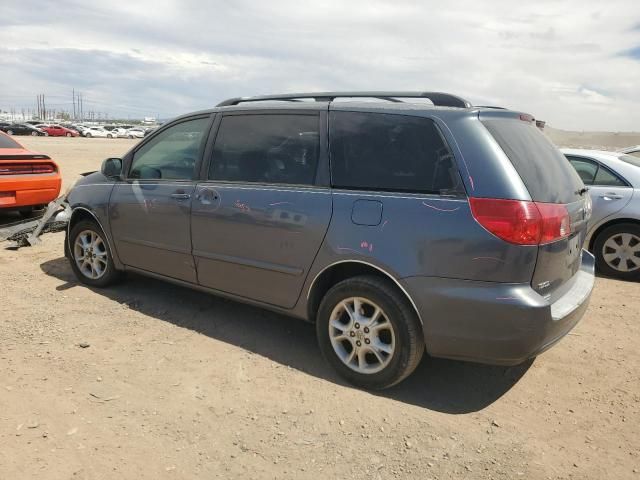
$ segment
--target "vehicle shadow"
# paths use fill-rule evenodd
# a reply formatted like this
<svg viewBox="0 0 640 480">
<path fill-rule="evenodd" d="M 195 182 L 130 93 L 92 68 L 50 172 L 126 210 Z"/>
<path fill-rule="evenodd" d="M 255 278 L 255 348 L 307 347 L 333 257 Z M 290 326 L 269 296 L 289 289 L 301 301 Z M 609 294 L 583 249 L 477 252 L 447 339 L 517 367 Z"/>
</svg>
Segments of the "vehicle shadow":
<svg viewBox="0 0 640 480">
<path fill-rule="evenodd" d="M 0 212 L 0 227 L 15 223 L 24 220 L 17 211 L 6 211 L 4 212 Z"/>
<path fill-rule="evenodd" d="M 314 325 L 265 310 L 142 276 L 129 274 L 124 284 L 94 291 L 143 314 L 242 348 L 281 364 L 348 388 L 353 388 L 340 379 L 326 363 L 320 360 L 321 354 L 316 342 Z M 407 380 L 388 390 L 374 394 L 444 413 L 460 414 L 478 411 L 493 403 L 515 385 L 531 366 L 532 361 L 515 367 L 497 367 L 450 360 L 436 359 L 425 356 L 418 368 Z M 65 282 L 56 288 L 60 291 L 75 287 L 88 288 L 77 281 L 66 259 L 62 257 L 40 264 L 43 272 Z"/>
</svg>

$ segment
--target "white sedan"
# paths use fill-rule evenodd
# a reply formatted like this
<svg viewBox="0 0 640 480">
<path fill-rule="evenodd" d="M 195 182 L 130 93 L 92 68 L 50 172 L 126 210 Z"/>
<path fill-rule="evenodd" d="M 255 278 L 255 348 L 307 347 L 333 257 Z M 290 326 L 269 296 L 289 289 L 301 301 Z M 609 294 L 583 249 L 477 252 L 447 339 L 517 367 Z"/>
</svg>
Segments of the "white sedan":
<svg viewBox="0 0 640 480">
<path fill-rule="evenodd" d="M 83 133 L 84 136 L 88 138 L 94 137 L 103 138 L 114 138 L 116 135 L 110 131 L 105 129 L 102 127 L 87 127 Z"/>
<path fill-rule="evenodd" d="M 145 130 L 141 128 L 135 127 L 134 128 L 128 129 L 126 132 L 126 137 L 131 139 L 136 138 L 143 138 L 144 136 Z"/>
</svg>

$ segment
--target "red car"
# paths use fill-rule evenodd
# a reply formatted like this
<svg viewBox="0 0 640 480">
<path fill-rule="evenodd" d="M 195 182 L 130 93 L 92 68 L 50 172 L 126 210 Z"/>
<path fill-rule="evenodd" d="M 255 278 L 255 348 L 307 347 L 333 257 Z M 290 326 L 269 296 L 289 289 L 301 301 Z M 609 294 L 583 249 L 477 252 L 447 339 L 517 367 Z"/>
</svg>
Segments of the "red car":
<svg viewBox="0 0 640 480">
<path fill-rule="evenodd" d="M 62 181 L 60 171 L 57 165 L 49 156 L 33 152 L 26 149 L 12 138 L 0 131 L 0 213 L 4 210 L 17 210 L 24 216 L 30 215 L 34 208 L 42 208 L 51 201 L 57 198 L 60 192 Z"/>
<path fill-rule="evenodd" d="M 75 137 L 79 136 L 78 132 L 58 125 L 49 125 L 40 127 L 40 129 L 46 132 L 50 136 L 58 136 Z"/>
</svg>

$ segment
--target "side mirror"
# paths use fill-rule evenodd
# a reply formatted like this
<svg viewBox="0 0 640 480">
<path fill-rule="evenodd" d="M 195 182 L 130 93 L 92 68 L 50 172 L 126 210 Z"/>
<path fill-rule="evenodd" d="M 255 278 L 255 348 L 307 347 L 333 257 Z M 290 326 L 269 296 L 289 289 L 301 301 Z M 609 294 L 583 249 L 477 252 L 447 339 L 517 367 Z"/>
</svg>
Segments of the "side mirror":
<svg viewBox="0 0 640 480">
<path fill-rule="evenodd" d="M 122 171 L 123 164 L 122 159 L 118 158 L 108 158 L 103 161 L 101 168 L 102 174 L 109 178 L 120 178 Z"/>
</svg>

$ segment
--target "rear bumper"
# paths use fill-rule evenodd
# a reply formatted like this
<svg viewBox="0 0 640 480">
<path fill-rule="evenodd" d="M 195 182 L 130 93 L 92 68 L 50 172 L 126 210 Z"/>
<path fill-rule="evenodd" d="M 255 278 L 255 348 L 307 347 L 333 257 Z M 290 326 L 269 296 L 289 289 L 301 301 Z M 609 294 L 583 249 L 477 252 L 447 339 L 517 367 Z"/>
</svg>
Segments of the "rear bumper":
<svg viewBox="0 0 640 480">
<path fill-rule="evenodd" d="M 24 175 L 0 180 L 0 209 L 11 209 L 42 204 L 45 205 L 59 196 L 61 185 L 61 177 L 58 173 L 49 175 Z"/>
<path fill-rule="evenodd" d="M 594 283 L 594 260 L 591 254 L 583 250 L 581 268 L 571 280 L 571 287 L 552 304 L 533 290 L 529 284 L 509 284 L 426 277 L 408 277 L 401 281 L 415 302 L 424 323 L 424 333 L 427 350 L 432 356 L 503 365 L 516 365 L 545 351 L 569 333 L 581 319 L 587 309 Z"/>
</svg>

